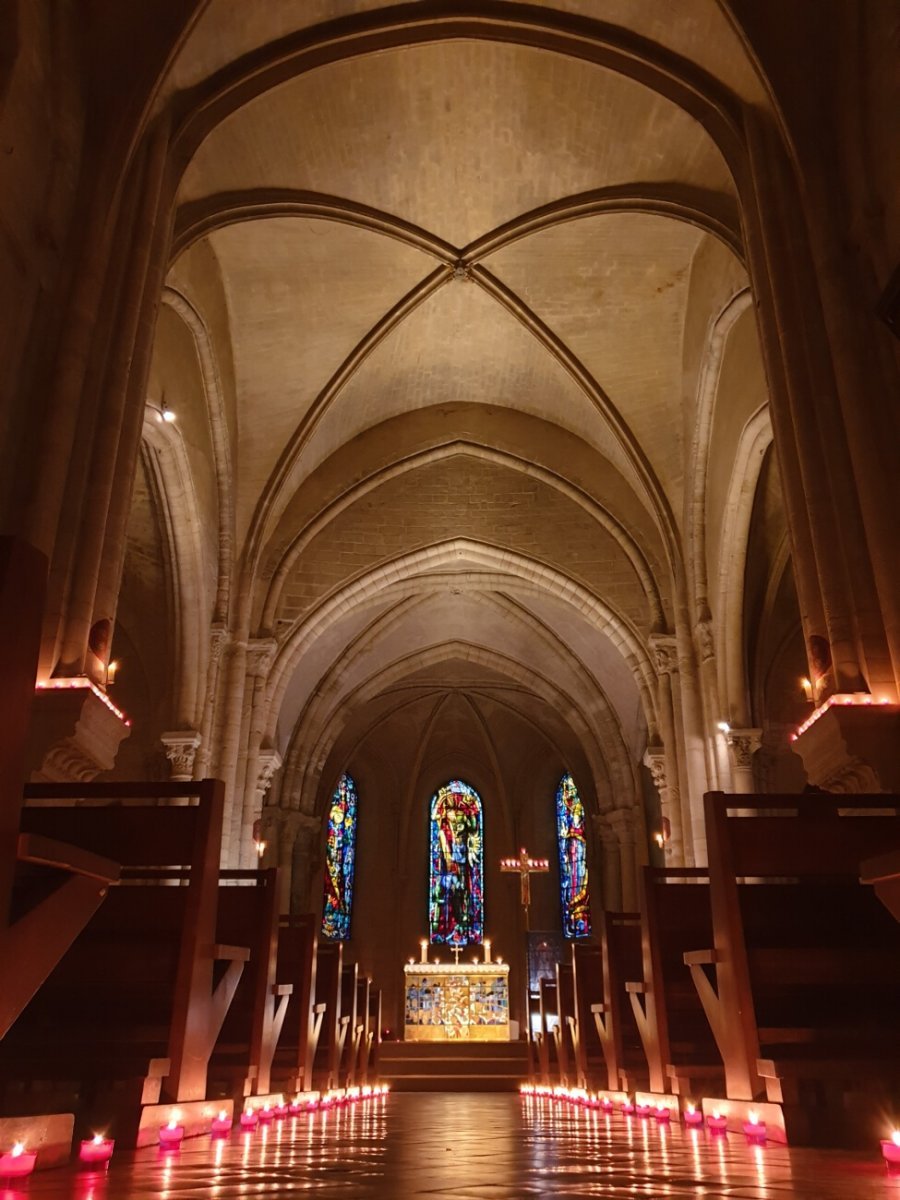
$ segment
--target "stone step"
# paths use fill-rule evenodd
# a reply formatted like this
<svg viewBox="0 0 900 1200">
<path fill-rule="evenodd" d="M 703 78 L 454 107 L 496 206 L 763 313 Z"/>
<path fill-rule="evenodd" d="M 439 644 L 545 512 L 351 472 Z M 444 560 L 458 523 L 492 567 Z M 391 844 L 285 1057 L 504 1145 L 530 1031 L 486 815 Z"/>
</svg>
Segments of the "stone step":
<svg viewBox="0 0 900 1200">
<path fill-rule="evenodd" d="M 418 1041 L 385 1043 L 380 1048 L 378 1073 L 393 1089 L 403 1091 L 516 1091 L 527 1076 L 527 1048 L 524 1042 L 473 1042 L 463 1040 L 443 1042 Z"/>
</svg>

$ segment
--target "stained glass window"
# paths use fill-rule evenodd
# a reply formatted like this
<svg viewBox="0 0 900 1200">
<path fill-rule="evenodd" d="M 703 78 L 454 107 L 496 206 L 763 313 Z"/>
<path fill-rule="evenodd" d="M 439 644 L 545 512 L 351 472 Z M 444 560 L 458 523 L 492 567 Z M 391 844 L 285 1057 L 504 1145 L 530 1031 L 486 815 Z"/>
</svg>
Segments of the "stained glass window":
<svg viewBox="0 0 900 1200">
<path fill-rule="evenodd" d="M 345 940 L 349 937 L 355 858 L 357 799 L 355 784 L 349 775 L 343 774 L 333 794 L 328 817 L 322 936 L 332 940 Z"/>
<path fill-rule="evenodd" d="M 429 924 L 431 942 L 456 944 L 481 943 L 483 935 L 483 873 L 482 806 L 480 798 L 470 785 L 455 779 L 439 789 L 432 799 L 430 813 L 430 881 Z"/>
<path fill-rule="evenodd" d="M 584 809 L 572 776 L 567 773 L 560 782 L 556 797 L 557 827 L 562 907 L 563 931 L 566 937 L 571 939 L 589 936 L 591 932 Z"/>
</svg>

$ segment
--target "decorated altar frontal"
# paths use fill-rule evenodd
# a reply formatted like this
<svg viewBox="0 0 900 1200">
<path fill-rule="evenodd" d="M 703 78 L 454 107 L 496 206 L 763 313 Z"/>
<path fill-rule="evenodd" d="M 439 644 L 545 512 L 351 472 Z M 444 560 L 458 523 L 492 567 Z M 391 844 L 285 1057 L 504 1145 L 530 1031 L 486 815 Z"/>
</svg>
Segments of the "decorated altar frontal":
<svg viewBox="0 0 900 1200">
<path fill-rule="evenodd" d="M 509 1013 L 508 964 L 492 962 L 470 964 L 456 963 L 420 963 L 409 963 L 404 967 L 405 983 L 405 1023 L 404 1036 L 406 1040 L 455 1040 L 508 1041 L 510 1036 Z"/>
</svg>

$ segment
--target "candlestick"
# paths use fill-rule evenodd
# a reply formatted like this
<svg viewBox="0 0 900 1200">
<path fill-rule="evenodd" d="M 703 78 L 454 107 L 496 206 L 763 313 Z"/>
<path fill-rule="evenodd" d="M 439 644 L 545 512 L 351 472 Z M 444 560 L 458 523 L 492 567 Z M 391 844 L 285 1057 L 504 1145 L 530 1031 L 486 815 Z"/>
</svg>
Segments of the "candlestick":
<svg viewBox="0 0 900 1200">
<path fill-rule="evenodd" d="M 115 1143 L 113 1139 L 104 1138 L 101 1134 L 97 1134 L 93 1138 L 82 1140 L 80 1144 L 79 1157 L 80 1161 L 88 1163 L 99 1163 L 108 1162 L 112 1156 Z"/>
<path fill-rule="evenodd" d="M 233 1123 L 232 1118 L 228 1115 L 227 1110 L 220 1110 L 218 1114 L 212 1119 L 211 1126 L 211 1133 L 214 1135 L 221 1135 L 230 1133 Z"/>
<path fill-rule="evenodd" d="M 0 1155 L 0 1178 L 24 1177 L 30 1174 L 34 1169 L 38 1152 L 27 1152 L 23 1143 L 17 1141 L 9 1152 Z"/>
<path fill-rule="evenodd" d="M 184 1126 L 178 1123 L 177 1115 L 173 1115 L 168 1124 L 160 1128 L 159 1135 L 159 1143 L 161 1147 L 170 1148 L 178 1148 L 183 1139 L 185 1131 Z"/>
<path fill-rule="evenodd" d="M 881 1144 L 882 1154 L 886 1164 L 890 1168 L 900 1168 L 900 1130 L 893 1130 L 891 1138 L 881 1140 Z"/>
<path fill-rule="evenodd" d="M 420 942 L 420 962 L 424 964 L 428 962 L 427 957 L 428 942 L 423 938 Z"/>
<path fill-rule="evenodd" d="M 484 957 L 483 959 L 484 963 L 491 963 L 491 939 L 485 938 L 483 943 Z"/>
</svg>

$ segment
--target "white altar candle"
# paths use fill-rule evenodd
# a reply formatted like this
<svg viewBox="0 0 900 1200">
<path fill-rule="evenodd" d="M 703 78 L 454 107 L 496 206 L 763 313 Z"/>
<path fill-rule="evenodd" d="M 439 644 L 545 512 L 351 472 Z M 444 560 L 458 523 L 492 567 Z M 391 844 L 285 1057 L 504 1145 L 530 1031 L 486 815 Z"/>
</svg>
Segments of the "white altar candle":
<svg viewBox="0 0 900 1200">
<path fill-rule="evenodd" d="M 484 949 L 484 963 L 491 963 L 491 941 L 485 938 L 483 943 Z"/>
</svg>

